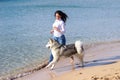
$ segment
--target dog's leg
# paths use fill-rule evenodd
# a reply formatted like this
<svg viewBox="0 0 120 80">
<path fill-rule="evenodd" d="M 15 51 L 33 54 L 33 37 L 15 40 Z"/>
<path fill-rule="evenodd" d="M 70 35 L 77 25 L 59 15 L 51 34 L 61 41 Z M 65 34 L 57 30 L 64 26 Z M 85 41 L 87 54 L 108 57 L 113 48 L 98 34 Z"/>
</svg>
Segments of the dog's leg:
<svg viewBox="0 0 120 80">
<path fill-rule="evenodd" d="M 55 67 L 54 66 L 54 63 L 56 62 L 52 61 L 45 67 L 48 68 L 51 66 L 53 66 L 51 68 Z"/>
<path fill-rule="evenodd" d="M 53 69 L 55 65 L 55 63 L 53 64 L 52 65 L 50 69 L 53 70 Z"/>
<path fill-rule="evenodd" d="M 72 69 L 74 70 L 75 69 L 74 66 L 74 57 L 73 56 L 69 57 L 71 58 L 71 61 L 70 61 L 72 65 Z"/>
<path fill-rule="evenodd" d="M 52 62 L 52 61 L 45 67 L 47 68 L 51 66 Z"/>
<path fill-rule="evenodd" d="M 53 61 L 52 61 L 45 67 L 47 68 L 51 66 L 50 70 L 51 69 L 52 70 L 53 69 L 55 65 L 58 60 L 58 57 L 54 57 L 53 55 Z"/>
<path fill-rule="evenodd" d="M 80 67 L 84 67 L 83 55 L 82 54 L 80 59 L 82 66 Z"/>
<path fill-rule="evenodd" d="M 83 58 L 84 55 L 81 53 L 82 54 L 78 54 L 77 57 L 78 57 L 80 61 L 79 65 L 81 62 L 81 67 L 84 67 L 84 63 Z"/>
<path fill-rule="evenodd" d="M 45 67 L 47 68 L 51 66 L 51 69 L 53 69 L 55 65 L 54 65 L 56 61 L 55 60 L 54 58 L 53 61 L 52 61 Z"/>
<path fill-rule="evenodd" d="M 51 64 L 52 64 L 51 69 L 50 67 L 51 71 L 55 66 L 56 62 L 57 63 L 59 59 L 58 57 L 54 57 L 54 58 Z"/>
</svg>

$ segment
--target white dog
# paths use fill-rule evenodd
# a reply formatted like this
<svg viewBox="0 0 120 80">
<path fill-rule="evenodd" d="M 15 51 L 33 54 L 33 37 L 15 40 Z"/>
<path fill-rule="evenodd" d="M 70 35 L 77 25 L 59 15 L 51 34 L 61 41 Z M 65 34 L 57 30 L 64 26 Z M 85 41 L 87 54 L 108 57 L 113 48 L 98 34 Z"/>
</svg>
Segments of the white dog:
<svg viewBox="0 0 120 80">
<path fill-rule="evenodd" d="M 84 50 L 83 45 L 81 41 L 77 41 L 73 44 L 65 45 L 61 45 L 56 41 L 52 39 L 49 39 L 49 40 L 46 46 L 48 49 L 49 47 L 51 51 L 53 56 L 53 60 L 45 67 L 47 68 L 51 66 L 51 69 L 53 69 L 55 65 L 61 56 L 68 57 L 69 57 L 73 60 L 71 61 L 74 61 L 73 55 L 76 55 L 82 64 L 82 68 L 84 66 L 83 61 L 83 56 L 84 56 L 83 52 Z"/>
</svg>

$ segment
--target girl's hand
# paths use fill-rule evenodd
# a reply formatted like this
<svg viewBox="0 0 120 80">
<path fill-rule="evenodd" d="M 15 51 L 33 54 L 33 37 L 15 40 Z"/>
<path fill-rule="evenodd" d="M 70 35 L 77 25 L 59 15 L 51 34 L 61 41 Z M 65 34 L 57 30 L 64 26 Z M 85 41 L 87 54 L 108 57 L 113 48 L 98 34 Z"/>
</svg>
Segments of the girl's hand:
<svg viewBox="0 0 120 80">
<path fill-rule="evenodd" d="M 56 27 L 53 28 L 53 29 L 59 32 L 62 32 Z"/>
<path fill-rule="evenodd" d="M 49 32 L 52 34 L 53 34 L 54 30 L 53 29 Z"/>
</svg>

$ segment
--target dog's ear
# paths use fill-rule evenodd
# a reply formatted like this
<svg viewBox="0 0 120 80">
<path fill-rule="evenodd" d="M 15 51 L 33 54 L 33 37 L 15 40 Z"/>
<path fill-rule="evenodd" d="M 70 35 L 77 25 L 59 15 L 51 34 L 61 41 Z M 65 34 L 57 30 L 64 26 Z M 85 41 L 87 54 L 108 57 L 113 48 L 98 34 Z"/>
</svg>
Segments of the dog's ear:
<svg viewBox="0 0 120 80">
<path fill-rule="evenodd" d="M 53 43 L 53 39 L 51 38 L 48 40 L 52 43 Z"/>
</svg>

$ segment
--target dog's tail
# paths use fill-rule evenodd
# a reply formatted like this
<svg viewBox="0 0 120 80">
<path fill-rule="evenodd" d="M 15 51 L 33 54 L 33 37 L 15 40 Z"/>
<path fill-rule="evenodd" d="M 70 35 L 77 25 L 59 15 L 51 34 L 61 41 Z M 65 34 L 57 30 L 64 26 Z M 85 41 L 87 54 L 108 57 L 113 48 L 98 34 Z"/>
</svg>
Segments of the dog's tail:
<svg viewBox="0 0 120 80">
<path fill-rule="evenodd" d="M 84 51 L 83 44 L 80 40 L 75 42 L 75 47 L 77 51 L 78 54 L 80 54 Z"/>
</svg>

